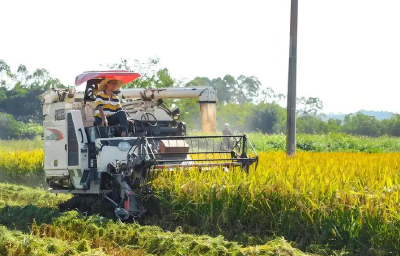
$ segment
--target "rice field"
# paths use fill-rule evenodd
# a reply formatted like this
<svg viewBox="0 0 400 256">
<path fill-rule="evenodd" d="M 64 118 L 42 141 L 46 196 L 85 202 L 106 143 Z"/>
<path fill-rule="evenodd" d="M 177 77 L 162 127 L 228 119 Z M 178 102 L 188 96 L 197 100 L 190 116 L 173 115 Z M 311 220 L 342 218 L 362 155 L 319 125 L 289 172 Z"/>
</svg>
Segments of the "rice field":
<svg viewBox="0 0 400 256">
<path fill-rule="evenodd" d="M 398 252 L 400 248 L 399 232 L 400 228 L 399 188 L 400 170 L 400 154 L 332 153 L 318 153 L 300 152 L 293 158 L 287 158 L 284 153 L 261 153 L 259 167 L 256 171 L 252 171 L 248 174 L 241 172 L 226 172 L 218 170 L 209 172 L 163 173 L 153 182 L 158 191 L 165 210 L 172 213 L 167 223 L 186 223 L 188 232 L 222 234 L 226 237 L 247 244 L 262 243 L 272 236 L 282 236 L 296 243 L 301 249 L 308 250 L 313 244 L 328 245 L 332 249 L 345 249 L 363 255 L 383 255 L 387 252 Z"/>
<path fill-rule="evenodd" d="M 43 169 L 44 153 L 42 149 L 38 149 L 24 150 L 20 149 L 18 150 L 13 150 L 0 152 L 0 180 L 3 182 L 23 184 L 33 186 L 45 186 L 45 177 Z"/>
<path fill-rule="evenodd" d="M 61 213 L 54 209 L 59 202 L 65 201 L 68 197 L 50 194 L 41 189 L 35 189 L 13 185 L 0 185 L 0 230 L 4 230 L 0 236 L 0 248 L 11 248 L 8 255 L 24 255 L 23 241 L 29 241 L 29 248 L 41 247 L 43 256 L 53 251 L 57 255 L 62 253 L 96 255 L 300 255 L 307 253 L 322 255 L 400 255 L 400 181 L 400 153 L 361 153 L 372 152 L 381 145 L 384 152 L 397 152 L 397 139 L 385 138 L 363 142 L 356 147 L 352 146 L 353 152 L 320 152 L 315 147 L 320 139 L 315 137 L 311 144 L 316 152 L 299 151 L 296 157 L 289 158 L 282 152 L 265 152 L 259 154 L 260 160 L 258 168 L 247 173 L 238 171 L 227 172 L 217 169 L 201 172 L 190 170 L 183 172 L 163 172 L 158 174 L 152 184 L 161 207 L 161 217 L 146 219 L 145 223 L 152 226 L 117 223 L 97 216 L 89 217 L 82 216 L 75 212 Z M 27 183 L 26 177 L 41 177 L 43 152 L 32 147 L 28 150 L 0 150 L 0 176 L 2 182 Z M 351 145 L 363 139 L 349 137 L 347 144 L 344 139 L 331 143 L 331 150 L 338 144 Z M 260 149 L 265 142 L 255 137 L 251 140 Z M 250 137 L 266 135 L 250 134 Z"/>
<path fill-rule="evenodd" d="M 88 217 L 75 211 L 61 213 L 56 209 L 59 203 L 67 200 L 70 196 L 51 194 L 42 189 L 37 189 L 8 184 L 0 184 L 0 255 L 146 255 L 235 255 L 239 256 L 252 255 L 287 255 L 302 256 L 309 255 L 295 248 L 283 238 L 274 238 L 264 244 L 255 246 L 245 246 L 233 241 L 228 241 L 221 236 L 214 236 L 185 234 L 180 227 L 171 231 L 165 231 L 156 226 L 144 226 L 134 223 L 129 224 L 113 221 L 96 215 Z"/>
</svg>

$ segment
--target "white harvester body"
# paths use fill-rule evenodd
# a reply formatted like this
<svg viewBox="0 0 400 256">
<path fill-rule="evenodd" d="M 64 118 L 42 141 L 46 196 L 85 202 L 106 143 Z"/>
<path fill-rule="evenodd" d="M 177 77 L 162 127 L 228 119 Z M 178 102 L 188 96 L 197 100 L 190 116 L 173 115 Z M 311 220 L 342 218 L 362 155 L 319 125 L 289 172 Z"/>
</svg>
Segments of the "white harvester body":
<svg viewBox="0 0 400 256">
<path fill-rule="evenodd" d="M 89 195 L 96 195 L 111 202 L 115 211 L 115 215 L 122 219 L 141 215 L 146 211 L 139 200 L 138 194 L 151 192 L 149 178 L 151 170 L 170 170 L 197 168 L 205 170 L 215 166 L 226 168 L 238 166 L 247 170 L 258 158 L 256 154 L 252 158 L 247 155 L 248 144 L 254 150 L 245 136 L 186 136 L 186 124 L 178 121 L 179 110 L 169 110 L 163 103 L 163 99 L 197 98 L 201 108 L 207 111 L 201 114 L 202 131 L 216 132 L 216 90 L 212 87 L 139 89 L 125 89 L 120 92 L 121 104 L 129 116 L 130 127 L 111 127 L 93 126 L 95 109 L 94 99 L 98 83 L 103 79 L 112 77 L 127 82 L 138 78 L 138 74 L 125 71 L 107 71 L 105 72 L 86 72 L 76 78 L 76 85 L 87 82 L 85 92 L 78 92 L 73 89 L 58 89 L 50 90 L 41 95 L 43 105 L 44 127 L 44 148 L 45 154 L 44 167 L 47 182 L 54 193 L 69 193 L 80 196 Z M 120 137 L 122 129 L 128 136 Z"/>
</svg>

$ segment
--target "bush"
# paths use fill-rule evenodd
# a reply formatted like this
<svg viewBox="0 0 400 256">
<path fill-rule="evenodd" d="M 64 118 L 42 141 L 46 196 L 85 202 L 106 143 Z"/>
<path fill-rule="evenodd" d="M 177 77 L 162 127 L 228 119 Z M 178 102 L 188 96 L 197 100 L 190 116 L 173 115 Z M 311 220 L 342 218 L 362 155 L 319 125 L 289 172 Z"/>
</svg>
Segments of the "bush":
<svg viewBox="0 0 400 256">
<path fill-rule="evenodd" d="M 328 124 L 320 119 L 319 117 L 308 115 L 304 116 L 301 116 L 297 118 L 297 133 L 314 134 L 326 134 L 328 131 Z"/>
<path fill-rule="evenodd" d="M 43 131 L 43 127 L 38 124 L 30 122 L 26 123 L 18 121 L 11 115 L 0 112 L 0 139 L 6 140 L 13 139 L 32 139 L 40 135 Z"/>
<path fill-rule="evenodd" d="M 9 139 L 17 137 L 18 126 L 18 122 L 16 121 L 12 115 L 5 114 L 0 112 L 0 130 L 1 130 L 0 134 L 0 138 L 3 139 Z"/>
</svg>

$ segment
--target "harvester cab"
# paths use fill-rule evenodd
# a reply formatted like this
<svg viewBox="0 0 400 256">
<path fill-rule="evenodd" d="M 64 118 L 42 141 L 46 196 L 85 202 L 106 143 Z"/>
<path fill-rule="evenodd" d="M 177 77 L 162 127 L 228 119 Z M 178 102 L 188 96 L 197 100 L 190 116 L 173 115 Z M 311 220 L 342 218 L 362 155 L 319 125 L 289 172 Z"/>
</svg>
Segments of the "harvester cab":
<svg viewBox="0 0 400 256">
<path fill-rule="evenodd" d="M 89 203 L 94 199 L 109 202 L 116 216 L 121 219 L 142 216 L 147 210 L 141 199 L 144 195 L 151 194 L 151 178 L 160 171 L 183 171 L 195 168 L 203 171 L 215 168 L 224 168 L 224 170 L 240 169 L 248 171 L 251 166 L 257 167 L 258 157 L 251 143 L 245 135 L 221 136 L 217 135 L 203 136 L 187 136 L 185 122 L 179 122 L 179 109 L 170 110 L 164 103 L 163 99 L 173 99 L 194 98 L 199 100 L 201 116 L 201 131 L 207 133 L 216 133 L 216 90 L 212 87 L 177 88 L 179 87 L 148 89 L 137 88 L 121 90 L 118 95 L 121 100 L 121 104 L 129 119 L 129 127 L 119 126 L 93 126 L 95 109 L 95 96 L 98 84 L 104 79 L 120 80 L 127 84 L 140 77 L 139 74 L 127 71 L 93 71 L 84 73 L 76 77 L 74 89 L 54 89 L 46 91 L 41 96 L 43 106 L 45 159 L 44 164 L 47 183 L 53 193 L 69 193 L 75 195 L 66 208 L 81 208 L 78 206 L 87 205 L 83 211 L 97 208 L 78 201 L 90 198 Z M 79 91 L 79 85 L 86 83 L 84 90 Z M 121 137 L 121 131 L 125 131 L 126 137 Z"/>
</svg>

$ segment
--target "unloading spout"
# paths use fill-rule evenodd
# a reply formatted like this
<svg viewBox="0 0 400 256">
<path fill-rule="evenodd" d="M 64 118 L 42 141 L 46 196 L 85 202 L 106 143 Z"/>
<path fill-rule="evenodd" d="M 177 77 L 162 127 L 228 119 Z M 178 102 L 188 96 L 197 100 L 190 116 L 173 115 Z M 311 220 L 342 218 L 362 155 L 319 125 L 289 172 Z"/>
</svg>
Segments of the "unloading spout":
<svg viewBox="0 0 400 256">
<path fill-rule="evenodd" d="M 216 133 L 216 103 L 200 103 L 201 121 L 201 131 L 204 133 Z"/>
</svg>

